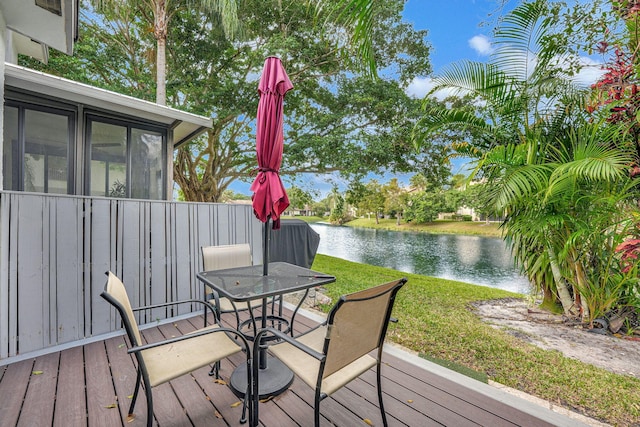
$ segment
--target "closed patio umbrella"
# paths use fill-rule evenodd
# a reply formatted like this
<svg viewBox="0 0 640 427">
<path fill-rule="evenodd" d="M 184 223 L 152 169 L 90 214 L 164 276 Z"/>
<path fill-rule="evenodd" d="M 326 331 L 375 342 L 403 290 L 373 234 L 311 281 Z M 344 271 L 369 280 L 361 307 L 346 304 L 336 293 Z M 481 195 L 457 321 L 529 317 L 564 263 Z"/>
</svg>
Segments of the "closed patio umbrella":
<svg viewBox="0 0 640 427">
<path fill-rule="evenodd" d="M 254 193 L 252 200 L 254 212 L 258 219 L 265 223 L 263 255 L 264 275 L 268 273 L 269 220 L 272 221 L 273 229 L 280 229 L 280 215 L 289 205 L 289 200 L 285 189 L 279 175 L 279 170 L 282 162 L 283 144 L 283 100 L 285 95 L 293 86 L 278 57 L 268 57 L 265 62 L 258 88 L 260 98 L 257 112 L 256 129 L 256 145 L 258 169 L 258 174 L 250 188 Z"/>
</svg>

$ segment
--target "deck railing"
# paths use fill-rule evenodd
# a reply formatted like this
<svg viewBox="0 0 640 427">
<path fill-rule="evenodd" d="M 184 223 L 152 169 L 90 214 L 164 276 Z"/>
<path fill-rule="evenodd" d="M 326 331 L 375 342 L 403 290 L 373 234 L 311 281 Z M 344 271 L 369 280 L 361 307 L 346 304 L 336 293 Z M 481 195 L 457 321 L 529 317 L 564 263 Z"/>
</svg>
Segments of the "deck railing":
<svg viewBox="0 0 640 427">
<path fill-rule="evenodd" d="M 200 247 L 206 245 L 240 243 L 251 243 L 254 260 L 262 258 L 262 225 L 253 214 L 251 206 L 239 205 L 130 200 L 37 194 L 18 192 L 0 192 L 0 361 L 20 355 L 105 334 L 120 329 L 120 321 L 115 312 L 100 296 L 106 279 L 105 272 L 111 270 L 124 281 L 133 305 L 144 305 L 202 297 L 203 289 L 195 274 L 202 269 Z M 182 307 L 176 310 L 155 310 L 140 317 L 140 324 L 173 317 L 202 307 Z"/>
</svg>

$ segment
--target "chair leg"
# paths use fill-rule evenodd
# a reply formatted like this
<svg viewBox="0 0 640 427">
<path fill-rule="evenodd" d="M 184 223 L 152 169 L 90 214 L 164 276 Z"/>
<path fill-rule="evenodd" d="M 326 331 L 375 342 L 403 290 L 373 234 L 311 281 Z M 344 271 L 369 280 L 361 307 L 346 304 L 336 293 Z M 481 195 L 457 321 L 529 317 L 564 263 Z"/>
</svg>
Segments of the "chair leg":
<svg viewBox="0 0 640 427">
<path fill-rule="evenodd" d="M 128 415 L 133 415 L 134 409 L 136 402 L 141 383 L 142 375 L 141 371 L 138 368 L 137 373 L 136 385 L 128 413 Z"/>
<path fill-rule="evenodd" d="M 316 427 L 320 427 L 320 406 L 321 396 L 320 391 L 318 388 L 315 393 L 314 412 L 314 426 Z"/>
<path fill-rule="evenodd" d="M 211 376 L 215 376 L 216 379 L 220 379 L 220 373 L 219 375 L 221 362 L 220 361 L 216 361 L 218 362 L 215 362 L 210 371 L 208 375 Z"/>
<path fill-rule="evenodd" d="M 145 380 L 145 391 L 147 399 L 147 427 L 153 427 L 153 402 L 151 388 Z"/>
<path fill-rule="evenodd" d="M 239 421 L 241 424 L 245 424 L 247 421 L 247 412 L 249 404 L 250 388 L 250 386 L 247 386 L 243 401 L 243 406 L 242 413 L 241 417 Z"/>
<path fill-rule="evenodd" d="M 383 422 L 383 427 L 387 427 L 388 425 L 386 417 L 386 413 L 384 409 L 382 392 L 381 383 L 381 366 L 380 359 L 378 359 L 377 370 L 376 368 L 377 374 L 377 386 L 379 405 Z"/>
</svg>

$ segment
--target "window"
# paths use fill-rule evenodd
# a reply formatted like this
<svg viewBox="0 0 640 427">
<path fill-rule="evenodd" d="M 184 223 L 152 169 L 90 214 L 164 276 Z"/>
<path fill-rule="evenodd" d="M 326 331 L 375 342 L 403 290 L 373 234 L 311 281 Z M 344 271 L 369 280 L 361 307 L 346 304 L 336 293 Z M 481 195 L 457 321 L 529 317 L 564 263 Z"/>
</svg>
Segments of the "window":
<svg viewBox="0 0 640 427">
<path fill-rule="evenodd" d="M 48 193 L 71 194 L 73 189 L 72 156 L 74 144 L 71 130 L 74 128 L 74 112 L 57 111 L 23 104 L 14 104 L 7 103 L 5 107 L 4 124 L 3 171 L 3 188 L 12 190 Z"/>
<path fill-rule="evenodd" d="M 84 105 L 36 96 L 29 93 L 9 90 L 5 92 L 4 121 L 2 153 L 2 188 L 7 190 L 64 194 L 80 194 L 93 196 L 153 200 L 165 200 L 167 196 L 167 180 L 169 128 L 164 125 L 114 113 L 91 110 Z"/>
<path fill-rule="evenodd" d="M 160 200 L 165 198 L 165 168 L 166 160 L 163 149 L 166 138 L 166 130 L 157 128 L 107 120 L 96 116 L 89 116 L 87 122 L 88 135 L 87 139 L 90 155 L 88 170 L 88 194 L 95 196 L 119 197 Z"/>
</svg>

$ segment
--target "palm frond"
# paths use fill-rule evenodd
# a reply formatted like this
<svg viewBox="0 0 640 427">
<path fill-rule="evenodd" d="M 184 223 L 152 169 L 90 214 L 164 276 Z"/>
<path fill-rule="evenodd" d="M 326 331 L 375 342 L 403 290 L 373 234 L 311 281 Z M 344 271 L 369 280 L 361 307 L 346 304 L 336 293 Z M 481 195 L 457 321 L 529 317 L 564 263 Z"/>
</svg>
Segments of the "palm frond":
<svg viewBox="0 0 640 427">
<path fill-rule="evenodd" d="M 490 104 L 499 104 L 510 93 L 509 88 L 509 81 L 506 75 L 493 64 L 470 61 L 461 61 L 450 65 L 438 76 L 434 78 L 434 86 L 427 96 L 429 96 L 440 90 L 445 89 L 451 91 L 453 95 L 471 95 L 475 97 L 479 97 Z"/>
</svg>

